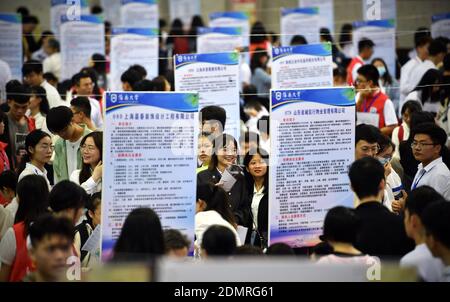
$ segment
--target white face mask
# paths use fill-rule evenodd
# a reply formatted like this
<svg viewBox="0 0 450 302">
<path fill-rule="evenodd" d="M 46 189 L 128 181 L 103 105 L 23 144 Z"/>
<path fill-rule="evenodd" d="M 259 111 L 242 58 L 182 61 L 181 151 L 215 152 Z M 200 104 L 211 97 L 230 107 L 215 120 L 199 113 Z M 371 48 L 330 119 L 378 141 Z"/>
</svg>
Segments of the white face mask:
<svg viewBox="0 0 450 302">
<path fill-rule="evenodd" d="M 378 73 L 379 71 L 379 76 L 381 77 L 385 75 L 386 71 L 386 68 L 383 66 L 379 66 L 381 67 L 377 67 Z"/>
</svg>

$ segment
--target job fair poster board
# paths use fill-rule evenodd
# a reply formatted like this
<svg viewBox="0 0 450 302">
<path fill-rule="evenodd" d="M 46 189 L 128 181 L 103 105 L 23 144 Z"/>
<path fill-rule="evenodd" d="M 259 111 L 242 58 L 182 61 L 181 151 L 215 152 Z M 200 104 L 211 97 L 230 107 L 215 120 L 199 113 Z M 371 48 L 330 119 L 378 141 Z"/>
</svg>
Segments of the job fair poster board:
<svg viewBox="0 0 450 302">
<path fill-rule="evenodd" d="M 210 105 L 221 106 L 226 112 L 227 118 L 225 128 L 225 132 L 232 135 L 238 140 L 240 132 L 239 89 L 239 68 L 240 58 L 239 53 L 192 54 L 175 55 L 174 59 L 175 65 L 175 91 L 198 91 L 199 95 L 199 109 Z"/>
<path fill-rule="evenodd" d="M 201 0 L 169 0 L 169 6 L 170 20 L 172 21 L 178 18 L 183 22 L 184 28 L 185 30 L 189 30 L 190 26 L 191 26 L 192 18 L 197 15 L 201 15 Z"/>
<path fill-rule="evenodd" d="M 445 14 L 441 14 L 432 16 L 432 18 L 431 33 L 433 38 L 441 37 L 445 37 L 450 39 L 450 13 L 443 13 Z"/>
<path fill-rule="evenodd" d="M 121 26 L 126 27 L 135 28 L 133 27 L 155 28 L 159 28 L 159 19 L 158 0 L 122 0 L 120 10 Z"/>
<path fill-rule="evenodd" d="M 370 20 L 395 19 L 396 21 L 397 17 L 397 8 L 396 4 L 397 0 L 362 0 L 362 10 L 363 19 L 367 21 Z"/>
<path fill-rule="evenodd" d="M 50 16 L 51 28 L 54 34 L 58 37 L 60 33 L 61 19 L 62 16 L 66 16 L 70 20 L 79 20 L 79 16 L 84 15 L 89 15 L 89 9 L 88 0 L 51 0 Z"/>
<path fill-rule="evenodd" d="M 0 59 L 7 63 L 11 71 L 11 75 L 13 79 L 22 80 L 22 70 L 21 72 L 23 55 L 22 44 L 22 24 L 21 15 L 12 13 L 0 13 L 0 31 L 1 35 L 0 44 Z M 4 89 L 1 86 L 0 89 Z"/>
<path fill-rule="evenodd" d="M 269 245 L 280 242 L 296 247 L 312 246 L 319 242 L 319 237 L 322 233 L 323 221 L 328 210 L 336 205 L 352 207 L 354 197 L 347 174 L 349 165 L 354 161 L 355 113 L 355 93 L 353 88 L 326 88 L 294 90 L 271 90 L 271 105 L 270 126 L 272 155 L 270 159 L 269 203 Z"/>
<path fill-rule="evenodd" d="M 241 28 L 243 37 L 242 39 L 244 47 L 248 47 L 250 43 L 250 28 L 249 17 L 248 13 L 242 12 L 216 12 L 209 15 L 210 22 L 209 23 L 210 27 L 230 27 Z"/>
<path fill-rule="evenodd" d="M 177 229 L 187 236 L 192 243 L 194 239 L 194 224 L 196 193 L 196 170 L 197 160 L 196 155 L 198 128 L 198 94 L 193 92 L 105 92 L 105 119 L 103 164 L 104 168 L 103 178 L 102 227 L 102 260 L 109 259 L 116 240 L 120 234 L 123 223 L 128 214 L 135 208 L 146 207 L 153 209 L 159 216 L 164 229 Z"/>
<path fill-rule="evenodd" d="M 143 66 L 147 72 L 147 78 L 151 79 L 158 76 L 159 48 L 158 29 L 134 28 L 113 28 L 112 33 L 110 58 L 111 62 L 110 70 L 110 85 L 112 91 L 118 91 L 122 90 L 121 77 L 122 73 L 126 71 L 131 65 L 138 64 Z"/>
<path fill-rule="evenodd" d="M 334 33 L 334 0 L 299 0 L 299 7 L 317 7 L 319 10 L 319 23 L 320 27 L 328 28 L 332 34 L 333 31 Z"/>
<path fill-rule="evenodd" d="M 202 54 L 207 53 L 211 53 L 230 52 L 235 50 L 243 46 L 244 44 L 242 33 L 242 29 L 238 27 L 201 27 L 198 28 L 197 45 L 197 52 Z"/>
<path fill-rule="evenodd" d="M 61 76 L 62 80 L 71 79 L 72 76 L 80 71 L 83 67 L 87 66 L 92 55 L 96 53 L 105 54 L 104 24 L 103 18 L 95 15 L 81 15 L 79 20 L 69 21 L 66 16 L 62 16 L 62 21 L 60 30 L 61 60 L 62 60 L 61 69 Z"/>
<path fill-rule="evenodd" d="M 272 48 L 272 89 L 288 89 L 297 88 L 320 87 L 333 87 L 333 77 L 332 46 L 330 42 L 321 44 L 311 44 L 294 46 L 276 47 Z"/>
<path fill-rule="evenodd" d="M 296 35 L 303 35 L 306 39 L 309 44 L 315 44 L 320 42 L 320 27 L 319 8 L 315 7 L 311 7 L 307 8 L 281 8 L 281 42 L 282 46 L 290 46 L 292 38 Z"/>
<path fill-rule="evenodd" d="M 388 20 L 361 21 L 353 22 L 353 45 L 357 46 L 359 41 L 364 38 L 367 38 L 373 41 L 375 45 L 374 49 L 374 53 L 370 59 L 381 57 L 387 64 L 390 74 L 395 74 L 396 70 L 395 57 L 396 59 L 395 42 L 395 33 L 396 25 L 395 20 L 392 19 Z"/>
<path fill-rule="evenodd" d="M 102 10 L 103 8 L 104 14 L 104 18 L 111 23 L 113 27 L 117 27 L 121 25 L 120 15 L 121 1 L 122 0 L 101 0 Z"/>
</svg>

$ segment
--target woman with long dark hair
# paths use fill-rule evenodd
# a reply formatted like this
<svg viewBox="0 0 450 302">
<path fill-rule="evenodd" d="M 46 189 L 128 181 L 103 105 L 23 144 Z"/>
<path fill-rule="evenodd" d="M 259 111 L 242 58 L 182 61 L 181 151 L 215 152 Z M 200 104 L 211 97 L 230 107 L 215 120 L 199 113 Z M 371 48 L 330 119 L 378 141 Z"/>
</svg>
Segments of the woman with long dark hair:
<svg viewBox="0 0 450 302">
<path fill-rule="evenodd" d="M 268 231 L 268 206 L 269 184 L 268 180 L 269 170 L 269 157 L 266 151 L 260 148 L 250 149 L 244 158 L 244 164 L 246 168 L 245 172 L 248 188 L 249 196 L 250 218 L 248 226 L 249 230 L 246 240 L 247 243 L 264 248 L 267 247 Z"/>
<path fill-rule="evenodd" d="M 270 90 L 271 86 L 271 76 L 268 68 L 266 67 L 270 57 L 267 51 L 258 47 L 252 57 L 250 64 L 250 68 L 252 73 L 251 80 L 251 84 L 255 86 L 257 90 L 258 96 L 262 98 L 268 98 L 268 94 Z"/>
<path fill-rule="evenodd" d="M 31 89 L 31 96 L 30 96 L 28 109 L 30 110 L 30 115 L 35 121 L 36 129 L 46 129 L 46 120 L 45 118 L 49 111 L 50 110 L 49 103 L 46 96 L 46 91 L 43 87 L 39 86 L 32 86 Z"/>
<path fill-rule="evenodd" d="M 151 208 L 137 208 L 132 211 L 125 220 L 119 237 L 115 245 L 113 260 L 116 261 L 140 261 L 151 260 L 156 256 L 163 255 L 165 250 L 164 245 L 163 231 L 159 217 Z"/>
<path fill-rule="evenodd" d="M 208 184 L 216 185 L 220 181 L 225 170 L 233 167 L 237 163 L 238 153 L 238 143 L 231 135 L 223 134 L 216 137 L 213 141 L 213 149 L 210 162 L 207 170 L 197 173 L 197 185 Z M 235 216 L 236 223 L 244 226 L 247 224 L 248 214 L 247 201 L 248 197 L 244 177 L 240 175 L 235 176 L 236 181 L 232 187 L 227 193 L 229 196 L 231 210 Z"/>
<path fill-rule="evenodd" d="M 395 107 L 395 111 L 398 112 L 399 110 L 400 95 L 399 84 L 395 77 L 392 77 L 390 73 L 387 65 L 383 58 L 374 58 L 371 64 L 376 67 L 379 73 L 380 79 L 379 81 L 380 87 L 384 93 L 388 95 Z"/>
<path fill-rule="evenodd" d="M 70 180 L 80 185 L 90 195 L 101 191 L 102 183 L 102 149 L 103 137 L 102 132 L 96 131 L 85 135 L 80 143 L 80 148 L 83 162 L 81 167 L 83 168 L 73 171 L 70 177 Z"/>
<path fill-rule="evenodd" d="M 435 69 L 429 69 L 424 75 L 412 92 L 406 97 L 406 101 L 413 100 L 417 101 L 422 105 L 423 111 L 431 112 L 435 114 L 439 111 L 440 101 L 439 85 L 441 82 L 441 75 L 439 71 Z"/>
</svg>

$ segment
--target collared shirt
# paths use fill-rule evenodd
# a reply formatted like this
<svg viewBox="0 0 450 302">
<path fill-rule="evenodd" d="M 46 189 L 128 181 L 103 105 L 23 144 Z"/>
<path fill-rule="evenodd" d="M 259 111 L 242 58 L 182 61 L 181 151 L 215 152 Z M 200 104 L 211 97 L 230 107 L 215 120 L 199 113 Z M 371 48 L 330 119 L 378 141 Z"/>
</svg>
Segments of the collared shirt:
<svg viewBox="0 0 450 302">
<path fill-rule="evenodd" d="M 443 162 L 441 156 L 424 167 L 421 162 L 418 166 L 418 170 L 414 178 L 412 186 L 412 190 L 418 187 L 426 185 L 431 187 L 441 194 L 445 199 L 450 200 L 450 171 L 447 167 Z"/>
<path fill-rule="evenodd" d="M 400 263 L 400 267 L 416 267 L 417 271 L 421 278 L 428 282 L 438 282 L 441 277 L 443 272 L 444 266 L 443 262 L 438 258 L 433 257 L 431 253 L 425 243 L 416 246 L 414 250 L 410 252 L 401 258 Z"/>
<path fill-rule="evenodd" d="M 26 176 L 29 175 L 38 175 L 44 177 L 48 185 L 49 189 L 49 191 L 51 190 L 51 186 L 49 181 L 47 177 L 47 170 L 44 169 L 44 171 L 41 170 L 30 162 L 29 161 L 26 165 L 25 169 L 22 171 L 18 178 L 18 182 Z"/>
<path fill-rule="evenodd" d="M 43 72 L 45 73 L 50 72 L 54 74 L 58 79 L 61 79 L 61 55 L 59 52 L 53 54 L 49 56 L 43 60 Z"/>
<path fill-rule="evenodd" d="M 400 85 L 400 99 L 399 110 L 398 115 L 401 116 L 401 108 L 406 101 L 406 98 L 409 93 L 415 88 L 415 86 L 411 88 L 414 84 L 412 84 L 410 80 L 411 76 L 411 71 L 417 67 L 422 62 L 418 56 L 415 56 L 415 57 L 411 59 L 401 68 Z"/>
<path fill-rule="evenodd" d="M 254 186 L 253 196 L 251 205 L 251 209 L 253 218 L 253 228 L 256 229 L 257 229 L 258 225 L 258 215 L 259 205 L 264 195 L 264 188 L 266 187 L 262 186 L 258 191 L 256 188 L 256 186 Z"/>
<path fill-rule="evenodd" d="M 46 92 L 47 99 L 49 103 L 50 109 L 55 107 L 62 106 L 68 106 L 68 104 L 62 100 L 56 88 L 50 84 L 45 80 L 39 85 L 44 88 Z"/>
</svg>

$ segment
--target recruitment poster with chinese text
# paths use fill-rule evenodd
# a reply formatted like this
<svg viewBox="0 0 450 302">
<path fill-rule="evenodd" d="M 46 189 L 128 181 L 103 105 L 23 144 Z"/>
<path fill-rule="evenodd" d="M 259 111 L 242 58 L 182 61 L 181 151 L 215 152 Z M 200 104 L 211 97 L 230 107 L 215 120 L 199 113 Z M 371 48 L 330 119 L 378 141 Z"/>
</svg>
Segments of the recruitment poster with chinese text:
<svg viewBox="0 0 450 302">
<path fill-rule="evenodd" d="M 288 89 L 297 88 L 320 87 L 333 87 L 333 66 L 332 58 L 331 43 L 324 43 L 322 44 L 311 44 L 294 46 L 278 47 L 272 48 L 272 89 Z"/>
<path fill-rule="evenodd" d="M 214 53 L 235 51 L 238 47 L 239 48 L 243 47 L 244 43 L 242 33 L 242 29 L 237 27 L 218 27 L 214 28 L 204 27 L 200 27 L 198 30 L 198 34 L 196 42 L 197 44 L 197 53 Z"/>
<path fill-rule="evenodd" d="M 22 62 L 23 58 L 22 49 L 22 22 L 20 14 L 8 13 L 0 13 L 0 31 L 2 36 L 0 40 L 0 59 L 7 63 L 10 69 L 12 78 L 18 80 L 22 80 Z M 2 93 L 4 92 L 0 93 L 0 97 L 4 94 Z M 0 87 L 1 91 L 4 87 Z"/>
<path fill-rule="evenodd" d="M 303 35 L 309 44 L 314 44 L 320 42 L 320 26 L 319 9 L 316 7 L 311 7 L 307 8 L 294 8 L 290 9 L 284 8 L 281 9 L 281 46 L 290 46 L 292 38 L 296 35 Z"/>
<path fill-rule="evenodd" d="M 194 226 L 196 191 L 196 170 L 197 160 L 196 155 L 198 128 L 198 94 L 193 92 L 106 92 L 105 97 L 105 122 L 103 163 L 102 218 L 102 259 L 109 259 L 116 240 L 120 234 L 124 220 L 133 209 L 140 207 L 152 208 L 159 216 L 164 229 L 177 229 L 187 236 L 192 243 L 194 239 Z"/>
<path fill-rule="evenodd" d="M 199 54 L 181 55 L 174 56 L 175 68 L 175 91 L 188 91 L 193 90 L 199 92 L 199 109 L 211 105 L 219 106 L 225 109 L 227 117 L 225 128 L 225 132 L 232 135 L 238 140 L 240 132 L 239 89 L 239 61 L 240 57 L 239 53 L 234 52 L 230 53 Z"/>
<path fill-rule="evenodd" d="M 126 27 L 134 27 L 155 28 L 159 28 L 159 15 L 158 0 L 122 0 L 120 10 L 121 26 Z"/>
<path fill-rule="evenodd" d="M 354 161 L 355 113 L 355 97 L 354 88 L 326 88 L 294 90 L 271 90 L 271 110 L 270 121 L 271 147 L 269 193 L 269 245 L 280 242 L 296 247 L 312 246 L 319 242 L 319 237 L 322 233 L 323 221 L 328 210 L 336 205 L 353 207 L 353 195 L 347 173 L 349 165 Z"/>
</svg>

